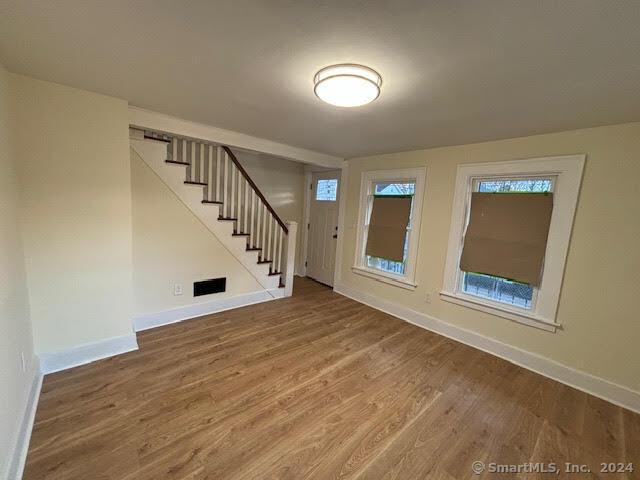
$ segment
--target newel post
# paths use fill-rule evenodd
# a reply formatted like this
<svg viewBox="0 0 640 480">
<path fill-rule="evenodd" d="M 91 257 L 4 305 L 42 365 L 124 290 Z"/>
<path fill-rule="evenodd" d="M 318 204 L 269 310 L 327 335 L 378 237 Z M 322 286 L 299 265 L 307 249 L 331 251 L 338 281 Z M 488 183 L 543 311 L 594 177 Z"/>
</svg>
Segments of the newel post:
<svg viewBox="0 0 640 480">
<path fill-rule="evenodd" d="M 285 259 L 285 276 L 284 280 L 285 290 L 284 295 L 285 297 L 292 296 L 293 288 L 293 280 L 295 265 L 295 259 L 297 239 L 297 232 L 298 224 L 294 221 L 286 221 L 288 231 L 288 235 L 286 236 Z"/>
</svg>

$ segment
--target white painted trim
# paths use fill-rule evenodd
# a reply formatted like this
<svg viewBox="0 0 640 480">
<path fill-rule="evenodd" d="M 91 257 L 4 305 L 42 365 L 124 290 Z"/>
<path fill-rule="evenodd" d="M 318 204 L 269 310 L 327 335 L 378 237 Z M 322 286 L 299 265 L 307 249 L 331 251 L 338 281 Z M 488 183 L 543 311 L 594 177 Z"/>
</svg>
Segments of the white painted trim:
<svg viewBox="0 0 640 480">
<path fill-rule="evenodd" d="M 481 298 L 461 293 L 451 294 L 444 291 L 440 291 L 440 298 L 445 301 L 477 310 L 494 315 L 509 319 L 518 323 L 524 324 L 554 333 L 561 325 L 536 316 L 524 310 L 511 309 L 507 306 L 494 306 L 490 305 Z"/>
<path fill-rule="evenodd" d="M 308 164 L 331 168 L 341 168 L 344 158 L 337 157 L 244 134 L 182 119 L 168 115 L 129 105 L 129 124 L 133 127 L 183 136 L 208 141 L 218 144 L 267 154 Z"/>
<path fill-rule="evenodd" d="M 497 340 L 451 324 L 431 316 L 341 284 L 334 287 L 336 292 L 425 329 L 439 334 L 499 357 L 527 369 L 630 410 L 640 413 L 640 392 L 635 391 L 607 380 L 562 364 L 550 359 L 501 342 Z"/>
<path fill-rule="evenodd" d="M 135 333 L 131 334 L 112 338 L 77 346 L 66 350 L 50 353 L 42 353 L 38 355 L 40 360 L 41 370 L 44 374 L 52 373 L 96 361 L 127 352 L 138 350 L 138 346 Z"/>
<path fill-rule="evenodd" d="M 346 214 L 347 192 L 347 186 L 349 174 L 349 163 L 345 161 L 341 171 L 339 199 L 338 214 L 338 236 L 336 248 L 334 274 L 334 285 L 341 282 L 342 276 L 343 255 L 344 247 L 344 240 L 346 233 Z"/>
<path fill-rule="evenodd" d="M 403 287 L 410 286 L 417 286 L 415 279 L 422 217 L 422 211 L 426 184 L 427 166 L 414 168 L 367 171 L 361 172 L 361 182 L 359 194 L 359 204 L 356 235 L 356 249 L 354 263 L 352 270 L 358 273 L 366 272 L 372 277 L 378 277 L 380 281 Z M 406 181 L 415 181 L 415 189 L 411 214 L 411 228 L 409 232 L 409 250 L 404 275 L 391 275 L 368 268 L 365 262 L 365 249 L 366 245 L 365 224 L 369 210 L 373 184 L 379 181 Z M 389 279 L 396 280 L 392 284 Z"/>
<path fill-rule="evenodd" d="M 301 241 L 302 257 L 301 265 L 298 266 L 298 276 L 306 276 L 308 251 L 308 240 L 309 230 L 308 226 L 310 221 L 310 204 L 311 200 L 310 189 L 313 179 L 313 172 L 306 166 L 304 177 L 303 216 L 303 221 L 301 227 L 300 225 L 301 230 L 299 233 L 302 237 Z"/>
<path fill-rule="evenodd" d="M 7 479 L 21 479 L 23 474 L 38 403 L 42 385 L 43 377 L 40 367 L 38 358 L 34 357 L 30 370 L 31 382 L 23 415 L 21 417 L 17 436 L 9 463 L 8 468 L 8 475 Z"/>
<path fill-rule="evenodd" d="M 279 288 L 271 291 L 263 290 L 210 301 L 176 308 L 155 313 L 141 315 L 134 317 L 134 329 L 137 332 L 194 318 L 245 306 L 268 301 L 284 297 L 284 289 Z"/>
<path fill-rule="evenodd" d="M 475 305 L 482 304 L 494 314 L 521 323 L 538 327 L 542 325 L 558 325 L 555 321 L 575 212 L 581 183 L 584 164 L 586 156 L 582 154 L 573 155 L 537 158 L 499 162 L 475 163 L 458 165 L 442 291 L 441 295 L 443 300 L 450 301 L 465 299 L 459 290 L 460 278 L 459 262 L 474 179 L 488 177 L 539 176 L 554 176 L 554 204 L 547 244 L 542 282 L 537 292 L 535 304 L 532 310 L 522 310 L 517 316 L 513 314 L 517 307 L 512 308 L 478 298 L 473 300 Z"/>
<path fill-rule="evenodd" d="M 398 276 L 385 272 L 379 271 L 365 267 L 353 266 L 352 268 L 352 272 L 387 284 L 410 290 L 416 290 L 417 285 L 407 280 L 403 277 Z"/>
</svg>

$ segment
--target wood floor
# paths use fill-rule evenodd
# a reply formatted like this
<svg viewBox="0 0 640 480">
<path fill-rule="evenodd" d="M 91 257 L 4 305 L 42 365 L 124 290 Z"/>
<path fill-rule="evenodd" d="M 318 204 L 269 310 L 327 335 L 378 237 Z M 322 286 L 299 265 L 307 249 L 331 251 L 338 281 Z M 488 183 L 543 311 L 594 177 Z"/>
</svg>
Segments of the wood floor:
<svg viewBox="0 0 640 480">
<path fill-rule="evenodd" d="M 348 478 L 377 479 L 539 478 L 536 473 L 472 475 L 473 461 L 504 464 L 543 462 L 588 464 L 594 473 L 550 475 L 546 478 L 640 478 L 639 473 L 599 474 L 600 462 L 633 462 L 640 470 L 640 416 L 479 351 L 411 325 L 339 295 L 310 280 L 296 279 L 294 297 L 230 311 L 140 333 L 138 351 L 45 377 L 26 467 L 24 479 L 318 479 Z"/>
</svg>

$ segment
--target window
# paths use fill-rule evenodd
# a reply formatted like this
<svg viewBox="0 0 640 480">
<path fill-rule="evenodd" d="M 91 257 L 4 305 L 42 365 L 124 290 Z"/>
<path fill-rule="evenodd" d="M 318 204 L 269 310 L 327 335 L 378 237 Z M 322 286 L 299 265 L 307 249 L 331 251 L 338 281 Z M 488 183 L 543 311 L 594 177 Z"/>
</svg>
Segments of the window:
<svg viewBox="0 0 640 480">
<path fill-rule="evenodd" d="M 477 309 L 553 332 L 558 325 L 555 320 L 564 266 L 584 162 L 584 155 L 575 155 L 506 162 L 460 165 L 458 169 L 443 288 L 440 296 L 443 300 Z M 539 287 L 505 278 L 476 272 L 468 272 L 460 270 L 460 261 L 465 233 L 469 220 L 472 192 L 484 192 L 508 195 L 510 193 L 538 193 L 553 192 L 553 207 L 544 256 L 541 281 Z"/>
<path fill-rule="evenodd" d="M 528 284 L 490 275 L 471 272 L 462 272 L 460 290 L 470 295 L 521 308 L 530 310 L 535 299 L 536 289 Z M 524 193 L 537 193 L 552 192 L 554 179 L 541 177 L 525 178 L 506 178 L 494 178 L 474 179 L 472 192 L 509 193 L 513 192 Z"/>
<path fill-rule="evenodd" d="M 408 243 L 411 226 L 410 221 L 406 230 L 404 244 L 404 252 L 402 261 L 395 261 L 372 256 L 366 254 L 367 266 L 371 268 L 402 275 L 405 273 L 405 268 L 408 250 Z M 415 193 L 415 181 L 404 183 L 382 182 L 377 182 L 373 184 L 374 196 L 387 196 L 391 197 L 402 196 L 408 196 L 413 197 Z M 409 219 L 412 219 L 410 214 Z"/>
<path fill-rule="evenodd" d="M 320 201 L 337 201 L 337 193 L 338 179 L 319 179 L 317 183 L 316 194 L 315 200 Z"/>
<path fill-rule="evenodd" d="M 411 289 L 415 288 L 415 265 L 419 236 L 421 210 L 425 176 L 425 168 L 415 169 L 363 172 L 361 186 L 360 210 L 358 224 L 358 242 L 353 271 L 393 285 Z M 393 259 L 367 254 L 367 247 L 374 202 L 376 198 L 380 199 L 389 198 L 410 198 L 408 207 L 409 215 L 408 221 L 403 231 L 403 243 L 396 243 L 398 249 L 402 249 L 402 258 L 400 261 L 400 250 L 397 250 L 398 257 Z M 404 215 L 407 211 L 407 204 L 404 203 Z"/>
</svg>

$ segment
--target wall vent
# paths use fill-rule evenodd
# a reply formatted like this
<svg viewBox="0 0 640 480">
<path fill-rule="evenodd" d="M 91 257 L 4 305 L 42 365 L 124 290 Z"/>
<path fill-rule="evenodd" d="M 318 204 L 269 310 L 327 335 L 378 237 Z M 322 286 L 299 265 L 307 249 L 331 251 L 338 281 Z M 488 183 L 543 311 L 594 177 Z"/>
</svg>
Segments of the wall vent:
<svg viewBox="0 0 640 480">
<path fill-rule="evenodd" d="M 226 277 L 219 278 L 206 280 L 194 282 L 194 286 L 193 293 L 194 297 L 216 293 L 225 292 L 226 290 Z"/>
</svg>

